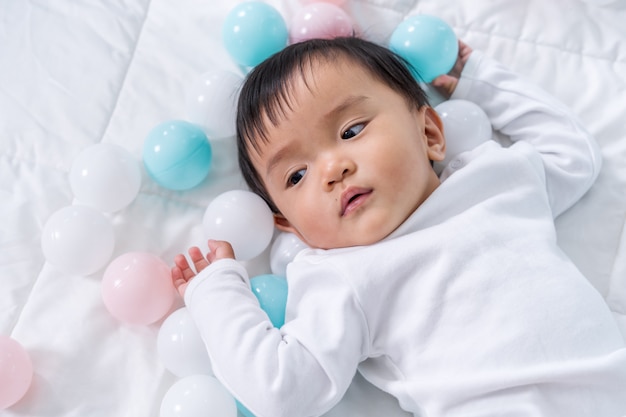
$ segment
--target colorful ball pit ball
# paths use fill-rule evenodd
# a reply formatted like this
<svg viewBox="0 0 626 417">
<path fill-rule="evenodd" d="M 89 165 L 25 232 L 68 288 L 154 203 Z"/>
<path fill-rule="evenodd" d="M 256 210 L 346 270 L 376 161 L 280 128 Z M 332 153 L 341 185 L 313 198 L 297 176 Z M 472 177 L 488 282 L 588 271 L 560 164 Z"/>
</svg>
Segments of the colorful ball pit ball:
<svg viewBox="0 0 626 417">
<path fill-rule="evenodd" d="M 208 205 L 203 217 L 203 226 L 204 234 L 207 239 L 222 240 L 230 242 L 237 260 L 244 261 L 249 260 L 259 255 L 268 247 L 274 232 L 274 219 L 271 211 L 263 199 L 254 193 L 243 190 L 232 190 L 223 193 L 214 198 L 212 202 Z"/>
<path fill-rule="evenodd" d="M 153 254 L 141 252 L 131 252 L 122 255 L 113 260 L 105 270 L 102 280 L 102 296 L 105 306 L 112 316 L 125 323 L 136 325 L 149 325 L 163 318 L 170 310 L 175 300 L 176 292 L 171 279 L 170 268 L 165 262 Z"/>
<path fill-rule="evenodd" d="M 300 0 L 301 4 L 307 5 L 313 3 L 320 3 L 320 2 L 332 4 L 336 5 L 341 6 L 345 4 L 347 0 Z"/>
<path fill-rule="evenodd" d="M 291 262 L 299 252 L 308 246 L 303 242 L 294 234 L 285 232 L 282 232 L 277 235 L 272 244 L 270 252 L 270 267 L 273 274 L 281 276 L 286 276 L 287 265 Z"/>
<path fill-rule="evenodd" d="M 303 7 L 296 12 L 291 21 L 289 32 L 290 32 L 290 43 L 295 43 L 315 38 L 330 39 L 337 37 L 344 37 L 353 35 L 354 29 L 352 20 L 348 14 L 338 6 L 328 3 L 312 3 Z"/>
<path fill-rule="evenodd" d="M 234 136 L 236 132 L 236 109 L 239 89 L 243 81 L 242 77 L 229 71 L 217 69 L 202 74 L 192 82 L 186 94 L 185 101 L 187 120 L 203 128 L 212 140 Z"/>
<path fill-rule="evenodd" d="M 288 290 L 286 278 L 271 274 L 265 274 L 256 276 L 250 279 L 250 283 L 252 291 L 258 300 L 261 307 L 268 316 L 274 327 L 278 328 L 282 327 L 285 321 L 285 314 Z"/>
<path fill-rule="evenodd" d="M 152 179 L 160 185 L 170 190 L 188 190 L 198 185 L 205 179 L 209 172 L 212 158 L 212 149 L 206 134 L 199 126 L 185 121 L 177 120 L 160 123 L 150 131 L 145 140 L 143 150 L 143 160 L 145 168 Z"/>
<path fill-rule="evenodd" d="M 141 183 L 141 171 L 138 163 L 130 153 L 120 146 L 111 144 L 102 143 L 87 147 L 74 158 L 69 174 L 69 180 L 72 191 L 77 200 L 81 203 L 105 212 L 115 212 L 127 206 L 137 197 Z"/>
<path fill-rule="evenodd" d="M 444 21 L 436 16 L 428 15 L 414 15 L 401 22 L 394 31 L 389 42 L 389 48 L 402 57 L 417 71 L 416 78 L 420 81 L 429 83 L 438 76 L 448 73 L 455 64 L 458 53 L 458 40 L 452 28 Z"/>
<path fill-rule="evenodd" d="M 179 377 L 184 377 L 197 374 L 209 375 L 213 375 L 211 364 L 206 348 L 198 330 L 187 308 L 182 307 L 171 314 L 164 320 L 159 330 L 157 338 L 157 350 L 161 361 L 166 368 L 175 375 Z"/>
<path fill-rule="evenodd" d="M 9 337 L 0 335 L 0 409 L 5 409 L 17 403 L 26 393 L 31 385 L 33 374 L 33 367 L 31 359 L 26 351 L 19 342 Z"/>
<path fill-rule="evenodd" d="M 260 1 L 248 1 L 237 5 L 227 15 L 222 27 L 222 36 L 225 47 L 235 62 L 246 67 L 254 67 L 275 53 L 280 51 L 287 45 L 288 37 L 287 26 L 281 14 L 270 5 Z"/>
<path fill-rule="evenodd" d="M 44 256 L 47 261 L 67 274 L 84 275 L 89 275 L 101 269 L 109 260 L 114 252 L 115 240 L 113 226 L 103 213 L 93 208 L 79 205 L 74 205 L 61 208 L 50 216 L 44 225 L 41 237 L 41 245 Z"/>
<path fill-rule="evenodd" d="M 490 119 L 481 107 L 474 103 L 466 100 L 457 99 L 453 99 L 442 102 L 434 108 L 442 120 L 446 141 L 446 151 L 444 160 L 434 162 L 434 169 L 439 175 L 450 162 L 463 152 L 469 151 L 486 142 L 491 140 L 493 131 Z"/>
<path fill-rule="evenodd" d="M 174 383 L 168 390 L 163 398 L 161 403 L 159 417 L 197 417 L 202 416 L 237 417 L 237 407 L 234 399 L 218 380 L 213 377 L 205 375 L 191 375 L 183 378 Z"/>
</svg>

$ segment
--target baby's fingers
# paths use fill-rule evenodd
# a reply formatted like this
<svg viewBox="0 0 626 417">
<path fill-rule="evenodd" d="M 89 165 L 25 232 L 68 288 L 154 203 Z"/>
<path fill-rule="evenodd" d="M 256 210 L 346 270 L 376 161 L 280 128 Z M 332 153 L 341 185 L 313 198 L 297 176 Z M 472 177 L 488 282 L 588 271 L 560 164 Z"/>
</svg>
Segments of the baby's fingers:
<svg viewBox="0 0 626 417">
<path fill-rule="evenodd" d="M 432 85 L 442 94 L 447 98 L 449 98 L 455 90 L 458 83 L 458 78 L 450 75 L 445 74 L 439 76 L 432 81 Z"/>
<path fill-rule="evenodd" d="M 191 247 L 188 252 L 191 259 L 197 272 L 199 273 L 209 265 L 208 260 L 204 257 L 202 253 L 198 247 Z"/>
<path fill-rule="evenodd" d="M 177 290 L 179 294 L 183 297 L 189 280 L 184 278 L 183 271 L 179 266 L 174 266 L 171 271 L 172 281 L 174 286 Z"/>
<path fill-rule="evenodd" d="M 221 259 L 229 258 L 233 259 L 235 258 L 234 251 L 231 244 L 225 241 L 212 240 L 212 239 L 208 241 L 208 245 L 210 250 L 209 254 L 207 254 L 207 258 L 211 262 Z"/>
<path fill-rule="evenodd" d="M 472 52 L 472 48 L 468 45 L 460 40 L 459 41 L 459 53 L 458 51 L 459 60 L 463 63 L 461 64 L 465 64 L 469 58 Z"/>
<path fill-rule="evenodd" d="M 181 254 L 177 254 L 174 259 L 174 262 L 177 268 L 179 268 L 183 279 L 187 281 L 192 278 L 196 275 L 195 271 L 191 268 L 185 256 Z"/>
</svg>

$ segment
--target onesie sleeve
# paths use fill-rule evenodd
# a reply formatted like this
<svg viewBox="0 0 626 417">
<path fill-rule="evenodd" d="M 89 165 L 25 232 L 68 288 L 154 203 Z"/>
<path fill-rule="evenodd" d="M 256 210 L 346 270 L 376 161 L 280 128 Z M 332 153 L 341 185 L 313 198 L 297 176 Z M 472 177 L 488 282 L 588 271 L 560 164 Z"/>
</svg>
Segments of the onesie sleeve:
<svg viewBox="0 0 626 417">
<path fill-rule="evenodd" d="M 355 374 L 359 362 L 365 358 L 366 334 L 364 316 L 349 286 L 314 265 L 304 269 L 297 279 L 289 282 L 288 305 L 285 325 L 281 329 L 274 328 L 249 288 L 249 281 L 245 268 L 234 260 L 224 259 L 212 264 L 191 281 L 185 295 L 185 301 L 206 345 L 215 375 L 234 396 L 257 417 L 320 415 L 332 408 L 343 396 Z"/>
<path fill-rule="evenodd" d="M 485 56 L 479 51 L 474 51 L 466 64 L 452 98 L 464 99 L 477 103 L 489 117 L 493 127 L 509 137 L 514 142 L 524 141 L 531 145 L 541 156 L 547 190 L 554 218 L 571 206 L 585 194 L 596 179 L 601 167 L 601 156 L 599 148 L 594 139 L 566 106 L 534 84 L 526 81 L 497 62 Z"/>
</svg>

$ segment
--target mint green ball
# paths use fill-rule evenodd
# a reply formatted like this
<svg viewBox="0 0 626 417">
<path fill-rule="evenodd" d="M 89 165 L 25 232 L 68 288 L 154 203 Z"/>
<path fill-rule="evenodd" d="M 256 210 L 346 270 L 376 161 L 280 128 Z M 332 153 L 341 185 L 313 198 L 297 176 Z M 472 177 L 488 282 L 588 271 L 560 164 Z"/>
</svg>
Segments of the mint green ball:
<svg viewBox="0 0 626 417">
<path fill-rule="evenodd" d="M 212 150 L 208 138 L 201 128 L 189 122 L 177 120 L 162 122 L 152 129 L 148 134 L 145 140 L 143 150 L 143 160 L 145 168 L 152 179 L 162 187 L 173 190 L 188 190 L 198 185 L 205 179 L 209 172 L 212 160 Z"/>
</svg>

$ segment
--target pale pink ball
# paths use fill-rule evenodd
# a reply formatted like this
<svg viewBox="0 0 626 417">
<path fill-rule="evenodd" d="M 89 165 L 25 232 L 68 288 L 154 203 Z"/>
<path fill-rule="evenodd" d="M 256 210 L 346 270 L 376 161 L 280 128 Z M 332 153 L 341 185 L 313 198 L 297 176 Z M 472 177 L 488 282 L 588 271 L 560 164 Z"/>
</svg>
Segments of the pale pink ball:
<svg viewBox="0 0 626 417">
<path fill-rule="evenodd" d="M 172 282 L 169 266 L 162 260 L 153 254 L 140 252 L 131 252 L 122 255 L 113 260 L 105 270 L 102 281 L 102 295 L 105 306 L 110 313 L 119 320 L 130 324 L 147 325 L 155 322 L 167 315 L 173 304 L 177 293 Z"/>
<path fill-rule="evenodd" d="M 31 360 L 27 352 L 18 342 L 11 338 L 6 336 L 0 336 L 0 409 L 8 408 L 18 402 L 25 394 L 28 390 L 31 384 L 33 375 L 33 368 Z"/>
<path fill-rule="evenodd" d="M 353 22 L 349 15 L 342 9 L 334 4 L 317 2 L 309 4 L 298 10 L 291 21 L 290 30 L 290 42 L 295 43 L 310 39 L 321 38 L 328 39 L 345 36 L 351 36 L 354 30 L 353 26 Z"/>
<path fill-rule="evenodd" d="M 334 4 L 340 6 L 346 3 L 347 0 L 301 0 L 301 3 L 307 5 L 313 3 L 327 3 Z"/>
</svg>

